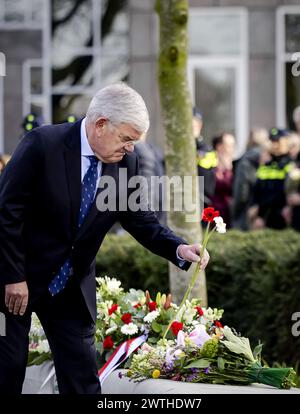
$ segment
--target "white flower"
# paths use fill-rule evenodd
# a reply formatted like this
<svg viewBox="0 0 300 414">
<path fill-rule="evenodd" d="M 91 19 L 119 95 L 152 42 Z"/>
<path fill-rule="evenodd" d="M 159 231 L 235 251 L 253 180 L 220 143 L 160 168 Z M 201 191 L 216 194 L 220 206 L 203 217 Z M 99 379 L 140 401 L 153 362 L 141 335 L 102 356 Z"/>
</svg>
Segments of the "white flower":
<svg viewBox="0 0 300 414">
<path fill-rule="evenodd" d="M 198 311 L 194 308 L 189 308 L 191 309 L 186 309 L 185 313 L 181 316 L 183 316 L 183 320 L 185 323 L 186 324 L 191 324 L 197 312 Z"/>
<path fill-rule="evenodd" d="M 219 233 L 226 233 L 226 223 L 224 223 L 223 218 L 219 216 L 220 217 L 216 217 L 213 219 L 216 225 L 216 231 Z"/>
<path fill-rule="evenodd" d="M 159 311 L 153 310 L 155 311 L 153 311 L 149 313 L 143 318 L 144 322 L 149 323 L 150 323 L 156 319 L 159 315 Z"/>
<path fill-rule="evenodd" d="M 216 225 L 224 223 L 223 222 L 223 218 L 219 216 L 217 217 L 216 217 L 213 219 Z"/>
<path fill-rule="evenodd" d="M 107 288 L 110 293 L 116 295 L 120 293 L 122 289 L 121 287 L 120 289 L 121 282 L 117 280 L 114 278 L 113 278 L 106 281 L 107 285 Z"/>
<path fill-rule="evenodd" d="M 117 330 L 118 326 L 117 325 L 113 325 L 113 326 L 107 329 L 105 333 L 106 335 L 110 335 L 112 333 Z"/>
<path fill-rule="evenodd" d="M 185 345 L 185 340 L 186 334 L 181 330 L 180 330 L 177 335 L 177 340 L 176 338 L 177 346 L 179 346 L 184 347 Z"/>
<path fill-rule="evenodd" d="M 121 327 L 121 332 L 126 335 L 133 335 L 137 333 L 138 331 L 138 326 L 132 323 L 128 323 L 130 324 L 126 324 Z"/>
<path fill-rule="evenodd" d="M 221 234 L 227 233 L 226 232 L 226 223 L 223 222 L 223 223 L 216 224 L 216 231 Z"/>
<path fill-rule="evenodd" d="M 40 353 L 46 353 L 50 351 L 50 349 L 48 341 L 45 339 L 41 341 L 40 340 L 38 347 L 37 346 L 37 351 Z"/>
</svg>

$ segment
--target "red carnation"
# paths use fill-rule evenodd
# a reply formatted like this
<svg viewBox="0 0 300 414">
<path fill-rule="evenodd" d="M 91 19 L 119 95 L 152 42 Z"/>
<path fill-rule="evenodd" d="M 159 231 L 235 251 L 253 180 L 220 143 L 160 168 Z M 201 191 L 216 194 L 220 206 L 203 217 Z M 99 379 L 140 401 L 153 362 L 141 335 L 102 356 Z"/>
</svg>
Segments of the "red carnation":
<svg viewBox="0 0 300 414">
<path fill-rule="evenodd" d="M 214 218 L 220 216 L 220 215 L 219 211 L 215 211 L 213 207 L 208 207 L 204 209 L 202 215 L 202 220 L 208 222 L 213 222 Z"/>
<path fill-rule="evenodd" d="M 148 305 L 149 311 L 151 312 L 156 310 L 157 306 L 156 302 L 152 301 L 154 302 L 149 302 Z"/>
<path fill-rule="evenodd" d="M 142 305 L 139 303 L 135 304 L 133 307 L 136 309 L 140 308 Z"/>
<path fill-rule="evenodd" d="M 215 321 L 214 324 L 215 326 L 219 328 L 223 328 L 223 326 L 219 321 Z"/>
<path fill-rule="evenodd" d="M 118 307 L 118 304 L 114 304 L 111 306 L 112 307 L 108 309 L 108 314 L 111 315 L 116 311 L 117 311 Z"/>
<path fill-rule="evenodd" d="M 204 313 L 201 307 L 199 306 L 197 306 L 195 307 L 200 317 L 201 316 L 204 314 Z"/>
<path fill-rule="evenodd" d="M 172 333 L 173 333 L 176 337 L 178 333 L 183 327 L 183 323 L 175 321 L 174 321 L 171 326 Z"/>
<path fill-rule="evenodd" d="M 106 349 L 112 349 L 114 345 L 114 343 L 111 337 L 112 336 L 109 336 L 105 337 L 105 338 L 103 342 L 103 348 Z"/>
<path fill-rule="evenodd" d="M 132 317 L 130 313 L 126 313 L 122 315 L 121 319 L 125 324 L 129 324 L 132 320 Z"/>
</svg>

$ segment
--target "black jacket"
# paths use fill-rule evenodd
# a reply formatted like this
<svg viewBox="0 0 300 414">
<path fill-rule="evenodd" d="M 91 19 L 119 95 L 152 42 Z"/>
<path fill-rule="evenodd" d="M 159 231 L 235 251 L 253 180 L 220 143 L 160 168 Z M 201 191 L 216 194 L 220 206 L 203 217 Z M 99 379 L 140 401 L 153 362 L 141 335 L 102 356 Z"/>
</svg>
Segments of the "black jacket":
<svg viewBox="0 0 300 414">
<path fill-rule="evenodd" d="M 81 195 L 81 151 L 80 130 L 81 120 L 73 124 L 49 125 L 37 128 L 25 136 L 16 150 L 1 177 L 0 184 L 0 285 L 28 281 L 30 300 L 33 300 L 48 288 L 49 283 L 57 273 L 60 267 L 71 254 L 73 262 L 74 276 L 78 280 L 89 311 L 94 319 L 96 314 L 95 281 L 95 272 L 94 259 L 105 236 L 115 222 L 120 221 L 123 227 L 128 231 L 142 244 L 154 253 L 164 257 L 177 265 L 176 248 L 184 241 L 176 236 L 168 229 L 160 225 L 152 212 L 108 211 L 99 213 L 95 201 L 86 219 L 78 232 L 77 226 Z M 102 176 L 107 175 L 114 177 L 118 183 L 119 168 L 126 168 L 128 177 L 138 174 L 137 156 L 133 153 L 125 156 L 120 163 L 103 164 Z M 123 195 L 117 192 L 118 199 Z M 185 269 L 190 266 L 186 262 Z"/>
</svg>

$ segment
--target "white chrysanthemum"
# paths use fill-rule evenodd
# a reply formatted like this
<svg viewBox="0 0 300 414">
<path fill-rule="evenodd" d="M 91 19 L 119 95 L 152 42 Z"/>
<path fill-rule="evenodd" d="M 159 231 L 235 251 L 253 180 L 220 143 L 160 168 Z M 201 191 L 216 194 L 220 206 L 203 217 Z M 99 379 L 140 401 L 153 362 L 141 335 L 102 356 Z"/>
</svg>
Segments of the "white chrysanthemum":
<svg viewBox="0 0 300 414">
<path fill-rule="evenodd" d="M 45 339 L 41 341 L 40 340 L 38 347 L 35 349 L 40 353 L 46 353 L 50 351 L 50 349 L 48 341 Z"/>
<path fill-rule="evenodd" d="M 159 311 L 155 310 L 151 312 L 150 312 L 145 316 L 143 320 L 145 321 L 143 322 L 150 323 L 156 319 L 159 315 Z"/>
<path fill-rule="evenodd" d="M 126 335 L 133 335 L 137 333 L 138 331 L 138 326 L 132 323 L 128 323 L 130 324 L 126 324 L 121 327 L 121 332 Z"/>
</svg>

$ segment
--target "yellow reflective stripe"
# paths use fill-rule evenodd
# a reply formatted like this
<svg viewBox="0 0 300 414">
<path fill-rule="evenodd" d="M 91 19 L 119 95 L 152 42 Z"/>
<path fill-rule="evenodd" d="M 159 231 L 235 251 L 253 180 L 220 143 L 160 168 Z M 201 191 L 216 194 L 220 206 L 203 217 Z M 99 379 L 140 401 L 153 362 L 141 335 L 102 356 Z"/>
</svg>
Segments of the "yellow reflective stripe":
<svg viewBox="0 0 300 414">
<path fill-rule="evenodd" d="M 216 153 L 214 152 L 216 151 L 210 151 L 212 152 L 207 152 L 203 158 L 198 157 L 198 165 L 203 168 L 206 169 L 214 168 L 216 167 L 218 162 Z"/>
<path fill-rule="evenodd" d="M 274 165 L 267 166 L 265 165 L 260 166 L 257 171 L 257 178 L 263 180 L 273 180 L 277 179 L 280 180 L 284 180 L 291 168 L 291 164 L 288 164 L 283 167 L 283 169 L 279 169 L 278 166 Z"/>
</svg>

